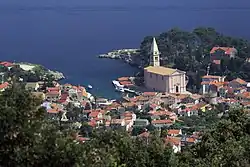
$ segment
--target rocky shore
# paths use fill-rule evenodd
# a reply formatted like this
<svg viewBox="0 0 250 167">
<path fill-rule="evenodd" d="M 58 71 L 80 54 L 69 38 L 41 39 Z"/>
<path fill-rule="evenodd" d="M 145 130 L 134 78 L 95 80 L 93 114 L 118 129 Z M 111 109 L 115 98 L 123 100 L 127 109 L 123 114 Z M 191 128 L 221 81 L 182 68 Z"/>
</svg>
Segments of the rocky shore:
<svg viewBox="0 0 250 167">
<path fill-rule="evenodd" d="M 117 50 L 114 50 L 105 54 L 102 54 L 97 57 L 102 58 L 117 59 L 122 60 L 127 63 L 131 65 L 138 66 L 137 60 L 140 54 L 140 50 L 138 49 L 121 49 Z"/>
<path fill-rule="evenodd" d="M 20 62 L 22 63 L 14 63 L 20 66 L 20 68 L 21 68 L 25 71 L 29 71 L 36 72 L 34 71 L 38 72 L 45 77 L 45 76 L 50 75 L 52 75 L 54 79 L 58 81 L 59 80 L 61 80 L 65 78 L 64 74 L 58 71 L 54 71 L 46 68 L 42 66 L 43 65 L 29 63 L 25 62 Z"/>
</svg>

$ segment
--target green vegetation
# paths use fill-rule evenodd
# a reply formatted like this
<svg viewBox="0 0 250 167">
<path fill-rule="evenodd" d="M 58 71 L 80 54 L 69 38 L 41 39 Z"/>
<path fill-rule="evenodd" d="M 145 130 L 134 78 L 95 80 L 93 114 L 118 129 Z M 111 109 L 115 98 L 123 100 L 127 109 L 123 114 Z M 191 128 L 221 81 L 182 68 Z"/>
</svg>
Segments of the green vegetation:
<svg viewBox="0 0 250 167">
<path fill-rule="evenodd" d="M 54 167 L 58 166 L 63 167 L 77 166 L 98 167 L 166 167 L 170 166 L 187 167 L 195 166 L 202 167 L 240 167 L 249 166 L 250 162 L 250 121 L 240 109 L 230 111 L 208 129 L 204 134 L 201 142 L 187 148 L 181 153 L 177 154 L 173 154 L 171 147 L 164 147 L 164 143 L 158 135 L 158 133 L 153 133 L 151 137 L 147 138 L 133 138 L 125 132 L 104 130 L 93 132 L 91 140 L 82 144 L 75 142 L 73 137 L 74 129 L 61 129 L 59 123 L 50 121 L 46 119 L 46 113 L 44 109 L 39 107 L 41 101 L 33 96 L 15 83 L 11 88 L 7 90 L 0 95 L 0 123 L 1 127 L 0 154 L 0 166 L 39 166 Z M 85 126 L 85 131 L 89 128 Z"/>
<path fill-rule="evenodd" d="M 210 58 L 209 53 L 211 49 L 215 46 L 234 47 L 238 50 L 238 54 L 236 58 L 232 59 L 225 58 L 221 61 L 221 65 L 212 64 L 210 70 L 210 74 L 222 75 L 226 75 L 229 80 L 239 77 L 243 79 L 250 80 L 250 74 L 249 72 L 250 68 L 250 63 L 245 61 L 249 57 L 250 49 L 250 43 L 246 40 L 235 38 L 229 37 L 217 32 L 212 28 L 197 28 L 190 32 L 183 31 L 177 28 L 174 28 L 167 32 L 165 32 L 156 37 L 157 42 L 160 50 L 162 59 L 161 62 L 164 66 L 175 68 L 186 71 L 189 77 L 189 81 L 188 86 L 190 90 L 196 91 L 200 89 L 201 76 L 205 75 L 208 66 L 210 62 Z M 141 52 L 141 59 L 144 66 L 148 65 L 150 47 L 153 37 L 149 36 L 145 37 L 140 46 Z"/>
</svg>

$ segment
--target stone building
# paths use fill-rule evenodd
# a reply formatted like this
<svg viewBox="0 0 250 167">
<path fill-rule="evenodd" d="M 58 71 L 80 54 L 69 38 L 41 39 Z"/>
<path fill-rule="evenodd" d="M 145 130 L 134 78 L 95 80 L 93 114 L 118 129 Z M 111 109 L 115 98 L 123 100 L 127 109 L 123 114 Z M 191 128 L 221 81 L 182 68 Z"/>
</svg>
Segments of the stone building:
<svg viewBox="0 0 250 167">
<path fill-rule="evenodd" d="M 153 42 L 152 42 L 150 54 L 151 54 L 150 61 L 150 66 L 144 68 L 144 77 L 145 87 L 152 90 L 161 92 L 172 93 L 178 93 L 183 94 L 181 93 L 186 93 L 186 73 L 177 69 L 168 68 L 161 66 L 160 65 L 160 54 L 155 38 L 153 38 Z"/>
</svg>

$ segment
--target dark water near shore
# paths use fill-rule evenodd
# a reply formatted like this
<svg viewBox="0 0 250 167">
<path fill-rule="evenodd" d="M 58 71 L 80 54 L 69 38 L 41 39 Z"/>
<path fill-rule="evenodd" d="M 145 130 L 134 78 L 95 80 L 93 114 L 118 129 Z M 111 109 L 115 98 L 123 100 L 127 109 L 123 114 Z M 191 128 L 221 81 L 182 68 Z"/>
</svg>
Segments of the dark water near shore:
<svg viewBox="0 0 250 167">
<path fill-rule="evenodd" d="M 0 50 L 1 60 L 20 61 L 25 61 L 41 64 L 49 68 L 58 70 L 64 73 L 68 79 L 64 82 L 69 82 L 75 84 L 90 84 L 94 87 L 93 92 L 111 98 L 119 96 L 114 90 L 111 81 L 120 76 L 133 75 L 137 70 L 119 61 L 106 60 L 95 58 L 99 54 L 104 53 L 113 49 L 126 48 L 137 48 L 145 35 L 156 35 L 173 27 L 179 27 L 186 30 L 190 30 L 198 26 L 210 26 L 226 34 L 250 39 L 250 24 L 247 17 L 250 16 L 250 0 L 212 0 L 208 1 L 194 0 L 159 0 L 155 1 L 149 0 L 138 0 L 134 1 L 130 0 L 107 0 L 103 1 L 99 0 L 28 0 L 0 0 Z"/>
</svg>

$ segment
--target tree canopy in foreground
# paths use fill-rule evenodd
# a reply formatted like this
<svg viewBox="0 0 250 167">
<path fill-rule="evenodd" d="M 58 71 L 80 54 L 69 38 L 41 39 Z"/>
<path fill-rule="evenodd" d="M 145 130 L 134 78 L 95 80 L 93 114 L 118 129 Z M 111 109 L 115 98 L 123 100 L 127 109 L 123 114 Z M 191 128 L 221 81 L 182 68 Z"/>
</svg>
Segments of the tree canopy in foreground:
<svg viewBox="0 0 250 167">
<path fill-rule="evenodd" d="M 250 124 L 249 120 L 241 110 L 233 110 L 223 117 L 220 121 L 205 132 L 201 142 L 186 149 L 181 153 L 174 155 L 170 146 L 165 146 L 163 140 L 154 133 L 148 140 L 141 138 L 133 138 L 125 132 L 115 131 L 99 131 L 93 134 L 91 140 L 82 144 L 77 143 L 72 136 L 73 131 L 69 129 L 60 130 L 59 124 L 46 120 L 46 113 L 44 109 L 40 107 L 41 100 L 37 99 L 23 89 L 16 85 L 0 94 L 0 118 L 1 136 L 0 143 L 0 166 L 26 166 L 54 166 L 66 167 L 73 166 L 100 167 L 160 167 L 177 166 L 184 167 L 199 166 L 232 167 L 237 166 L 242 167 L 250 165 Z"/>
</svg>

